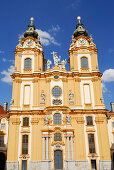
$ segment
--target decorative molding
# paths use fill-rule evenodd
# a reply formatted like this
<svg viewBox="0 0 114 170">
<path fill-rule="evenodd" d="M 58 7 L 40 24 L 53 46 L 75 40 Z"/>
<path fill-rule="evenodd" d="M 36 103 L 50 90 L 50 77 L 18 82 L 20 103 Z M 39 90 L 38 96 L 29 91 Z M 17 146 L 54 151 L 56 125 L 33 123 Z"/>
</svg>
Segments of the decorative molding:
<svg viewBox="0 0 114 170">
<path fill-rule="evenodd" d="M 38 125 L 39 121 L 39 119 L 37 118 L 32 118 L 31 120 L 31 124 L 34 125 Z"/>
<path fill-rule="evenodd" d="M 19 125 L 20 123 L 20 118 L 12 118 L 11 121 L 13 125 Z"/>
<path fill-rule="evenodd" d="M 103 117 L 96 117 L 95 120 L 96 124 L 99 124 L 104 122 L 105 118 Z"/>
<path fill-rule="evenodd" d="M 76 117 L 76 120 L 78 124 L 83 124 L 84 122 L 84 118 L 82 117 Z"/>
</svg>

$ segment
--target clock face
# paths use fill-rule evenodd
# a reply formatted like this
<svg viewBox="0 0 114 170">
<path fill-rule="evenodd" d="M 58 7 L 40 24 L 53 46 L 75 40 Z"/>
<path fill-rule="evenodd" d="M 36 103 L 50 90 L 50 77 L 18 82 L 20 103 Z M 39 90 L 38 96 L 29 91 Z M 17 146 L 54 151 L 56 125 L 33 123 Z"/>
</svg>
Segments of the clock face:
<svg viewBox="0 0 114 170">
<path fill-rule="evenodd" d="M 26 41 L 26 46 L 32 46 L 33 44 L 33 40 L 29 39 L 27 40 Z"/>
<path fill-rule="evenodd" d="M 81 38 L 78 40 L 79 44 L 83 45 L 86 44 L 86 39 L 82 38 Z"/>
</svg>

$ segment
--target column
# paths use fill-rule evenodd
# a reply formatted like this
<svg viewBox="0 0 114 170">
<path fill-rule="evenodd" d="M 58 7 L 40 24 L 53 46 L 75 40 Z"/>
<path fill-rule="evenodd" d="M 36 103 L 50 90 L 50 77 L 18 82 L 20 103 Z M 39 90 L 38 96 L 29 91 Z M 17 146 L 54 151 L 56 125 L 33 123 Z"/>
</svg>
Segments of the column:
<svg viewBox="0 0 114 170">
<path fill-rule="evenodd" d="M 67 136 L 67 159 L 70 160 L 70 154 L 69 141 L 69 136 Z"/>
<path fill-rule="evenodd" d="M 46 160 L 49 160 L 49 137 L 46 137 Z"/>
<path fill-rule="evenodd" d="M 43 137 L 43 160 L 45 160 L 45 137 Z"/>
<path fill-rule="evenodd" d="M 72 160 L 74 160 L 74 156 L 73 143 L 73 136 L 71 136 L 71 152 Z"/>
</svg>

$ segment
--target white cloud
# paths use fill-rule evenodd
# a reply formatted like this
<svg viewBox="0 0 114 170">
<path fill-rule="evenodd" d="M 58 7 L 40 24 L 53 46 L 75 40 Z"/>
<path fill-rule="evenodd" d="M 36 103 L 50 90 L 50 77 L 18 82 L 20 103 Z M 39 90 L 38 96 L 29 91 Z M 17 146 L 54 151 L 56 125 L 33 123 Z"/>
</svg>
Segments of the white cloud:
<svg viewBox="0 0 114 170">
<path fill-rule="evenodd" d="M 6 58 L 2 58 L 2 61 L 5 62 L 6 62 Z"/>
<path fill-rule="evenodd" d="M 71 6 L 73 9 L 77 9 L 75 8 L 79 7 L 81 0 L 75 0 L 72 4 L 71 2 Z"/>
<path fill-rule="evenodd" d="M 48 33 L 48 32 L 40 30 L 41 29 L 36 29 L 36 30 L 38 33 L 40 37 L 41 43 L 42 45 L 47 46 L 51 44 L 57 45 L 60 46 L 60 43 L 57 42 L 53 36 L 50 36 L 52 35 Z"/>
<path fill-rule="evenodd" d="M 106 89 L 105 83 L 102 82 L 101 85 L 103 93 L 106 93 L 107 91 L 107 87 Z"/>
<path fill-rule="evenodd" d="M 47 30 L 50 32 L 56 32 L 60 31 L 60 26 L 58 24 L 55 26 L 52 25 L 51 29 Z"/>
<path fill-rule="evenodd" d="M 2 58 L 2 61 L 5 62 L 11 62 L 13 65 L 15 62 L 15 60 L 10 60 L 12 59 L 8 60 L 6 58 Z"/>
<path fill-rule="evenodd" d="M 36 29 L 36 32 L 37 30 L 39 37 L 40 35 L 40 40 L 42 45 L 47 46 L 51 44 L 53 44 L 59 46 L 60 46 L 60 42 L 59 44 L 55 39 L 54 36 L 53 36 L 49 33 L 45 31 L 43 31 L 40 29 Z M 54 33 L 58 31 L 60 30 L 60 28 L 58 24 L 56 27 L 52 26 L 52 28 L 47 31 L 52 32 Z M 24 38 L 23 34 L 19 34 L 20 37 L 21 35 L 21 38 Z M 56 34 L 52 34 L 54 35 Z"/>
<path fill-rule="evenodd" d="M 114 69 L 107 69 L 109 70 L 105 70 L 102 77 L 102 81 L 106 82 L 110 82 L 114 81 Z"/>
<path fill-rule="evenodd" d="M 8 71 L 4 70 L 0 73 L 5 76 L 0 80 L 2 81 L 10 84 L 11 82 L 12 84 L 12 80 L 10 74 L 11 76 L 14 71 L 15 68 L 12 64 L 8 69 Z"/>
</svg>

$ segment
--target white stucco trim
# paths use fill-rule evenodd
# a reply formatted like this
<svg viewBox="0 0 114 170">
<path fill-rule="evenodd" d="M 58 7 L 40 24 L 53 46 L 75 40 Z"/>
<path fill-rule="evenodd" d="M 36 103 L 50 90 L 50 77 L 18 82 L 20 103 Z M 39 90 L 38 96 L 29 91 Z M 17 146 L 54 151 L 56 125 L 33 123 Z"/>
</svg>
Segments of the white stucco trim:
<svg viewBox="0 0 114 170">
<path fill-rule="evenodd" d="M 24 55 L 23 53 L 21 63 L 21 73 L 23 73 L 24 67 L 24 62 L 25 58 L 30 58 L 32 61 L 31 70 L 32 68 L 32 74 L 34 71 L 34 54 L 30 55 Z"/>
<path fill-rule="evenodd" d="M 33 83 L 30 81 L 26 81 L 28 82 L 23 81 L 21 84 L 21 88 L 20 101 L 20 107 L 22 111 L 23 105 L 23 101 L 24 95 L 23 90 L 24 92 L 24 85 L 30 85 L 31 89 L 30 87 L 31 93 L 30 91 L 31 95 L 30 98 L 31 96 L 30 103 L 30 107 L 32 110 L 33 102 Z"/>
<path fill-rule="evenodd" d="M 91 63 L 91 58 L 90 54 L 78 54 L 77 58 L 78 60 L 78 69 L 80 73 L 81 71 L 81 59 L 80 61 L 81 57 L 83 57 L 84 56 L 88 58 L 88 62 L 89 66 L 88 64 L 89 70 L 91 72 L 92 72 Z"/>
</svg>

